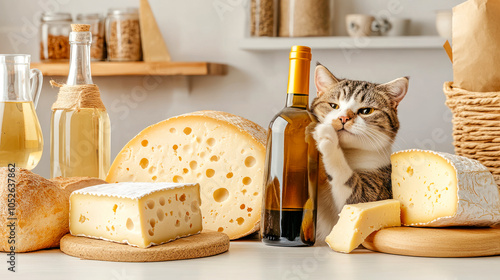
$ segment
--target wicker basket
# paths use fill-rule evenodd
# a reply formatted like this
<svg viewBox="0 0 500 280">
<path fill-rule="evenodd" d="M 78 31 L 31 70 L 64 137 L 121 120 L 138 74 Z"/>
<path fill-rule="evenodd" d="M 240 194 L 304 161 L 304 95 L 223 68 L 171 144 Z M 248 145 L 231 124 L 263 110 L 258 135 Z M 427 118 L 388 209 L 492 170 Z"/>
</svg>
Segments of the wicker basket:
<svg viewBox="0 0 500 280">
<path fill-rule="evenodd" d="M 458 88 L 454 88 L 452 82 L 446 82 L 444 85 L 444 92 L 447 98 L 446 104 L 451 110 L 453 114 L 453 134 L 455 150 L 455 154 L 478 160 L 491 171 L 498 185 L 500 186 L 500 92 L 471 92 Z"/>
</svg>

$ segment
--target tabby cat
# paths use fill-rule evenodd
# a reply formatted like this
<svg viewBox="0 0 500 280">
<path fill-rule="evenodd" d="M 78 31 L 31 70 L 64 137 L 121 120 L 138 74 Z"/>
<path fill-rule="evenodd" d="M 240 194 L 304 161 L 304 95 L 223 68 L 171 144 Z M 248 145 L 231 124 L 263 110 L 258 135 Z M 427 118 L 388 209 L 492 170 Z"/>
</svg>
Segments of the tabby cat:
<svg viewBox="0 0 500 280">
<path fill-rule="evenodd" d="M 343 79 L 338 79 L 325 67 L 318 63 L 315 72 L 315 83 L 317 90 L 317 97 L 313 100 L 311 111 L 320 120 L 313 133 L 318 149 L 322 156 L 322 166 L 319 191 L 317 241 L 323 241 L 339 218 L 338 214 L 345 204 L 349 204 L 388 199 L 392 197 L 391 186 L 391 170 L 390 157 L 392 146 L 399 128 L 399 123 L 397 115 L 397 107 L 406 94 L 409 81 L 408 77 L 400 78 L 385 84 L 378 84 L 362 81 Z"/>
</svg>

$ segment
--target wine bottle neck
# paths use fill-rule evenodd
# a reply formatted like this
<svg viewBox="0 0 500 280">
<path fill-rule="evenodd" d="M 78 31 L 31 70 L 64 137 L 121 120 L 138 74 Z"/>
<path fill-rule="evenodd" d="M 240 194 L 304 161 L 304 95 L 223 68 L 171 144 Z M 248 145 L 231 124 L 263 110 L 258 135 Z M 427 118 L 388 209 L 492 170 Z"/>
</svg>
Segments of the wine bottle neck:
<svg viewBox="0 0 500 280">
<path fill-rule="evenodd" d="M 286 107 L 300 108 L 303 109 L 309 109 L 309 98 L 308 94 L 301 94 L 289 93 L 288 92 L 287 97 Z"/>
<path fill-rule="evenodd" d="M 70 67 L 67 81 L 66 85 L 78 85 L 93 84 L 91 73 L 90 55 L 91 37 L 91 32 L 70 32 Z"/>
<path fill-rule="evenodd" d="M 309 82 L 310 64 L 310 58 L 298 56 L 291 56 L 290 61 L 288 84 L 287 93 L 287 101 L 286 106 L 289 107 L 308 109 Z"/>
</svg>

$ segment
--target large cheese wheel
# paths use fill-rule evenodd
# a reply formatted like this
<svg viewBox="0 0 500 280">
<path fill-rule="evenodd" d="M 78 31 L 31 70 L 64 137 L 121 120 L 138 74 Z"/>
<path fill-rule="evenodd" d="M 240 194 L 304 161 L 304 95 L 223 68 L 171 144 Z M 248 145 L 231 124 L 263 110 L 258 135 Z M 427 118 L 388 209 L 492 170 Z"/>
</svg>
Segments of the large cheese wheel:
<svg viewBox="0 0 500 280">
<path fill-rule="evenodd" d="M 237 239 L 259 230 L 261 212 L 266 133 L 264 128 L 244 118 L 227 113 L 212 111 L 200 111 L 171 118 L 146 128 L 131 140 L 117 156 L 111 167 L 106 180 L 110 182 L 170 182 L 199 183 L 201 188 L 203 228 L 226 233 L 231 239 Z"/>
<path fill-rule="evenodd" d="M 392 188 L 394 199 L 401 201 L 401 217 L 403 225 L 433 227 L 464 226 L 490 226 L 500 223 L 500 198 L 499 191 L 492 174 L 479 161 L 463 157 L 440 152 L 417 150 L 407 150 L 394 153 L 391 157 L 392 167 Z"/>
</svg>

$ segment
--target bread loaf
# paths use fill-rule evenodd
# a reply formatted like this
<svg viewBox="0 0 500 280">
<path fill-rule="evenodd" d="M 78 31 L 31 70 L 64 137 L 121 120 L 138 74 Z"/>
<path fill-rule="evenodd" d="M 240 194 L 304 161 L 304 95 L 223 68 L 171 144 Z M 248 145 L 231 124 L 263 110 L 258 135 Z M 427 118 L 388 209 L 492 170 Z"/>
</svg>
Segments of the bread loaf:
<svg viewBox="0 0 500 280">
<path fill-rule="evenodd" d="M 0 180 L 1 184 L 0 193 L 0 251 L 9 252 L 11 246 L 15 245 L 15 252 L 28 252 L 47 248 L 58 247 L 60 239 L 69 231 L 68 216 L 69 218 L 69 196 L 72 191 L 93 185 L 107 183 L 102 180 L 91 178 L 56 178 L 52 180 L 48 180 L 25 169 L 18 168 L 13 172 L 9 172 L 9 168 L 0 168 Z M 13 193 L 15 194 L 15 216 L 18 220 L 9 220 L 10 215 L 7 197 Z M 9 178 L 15 180 L 15 192 L 11 192 L 7 186 Z M 8 225 L 15 221 L 15 234 L 12 238 L 11 231 Z M 15 244 L 9 242 L 9 238 L 15 240 Z"/>
</svg>

